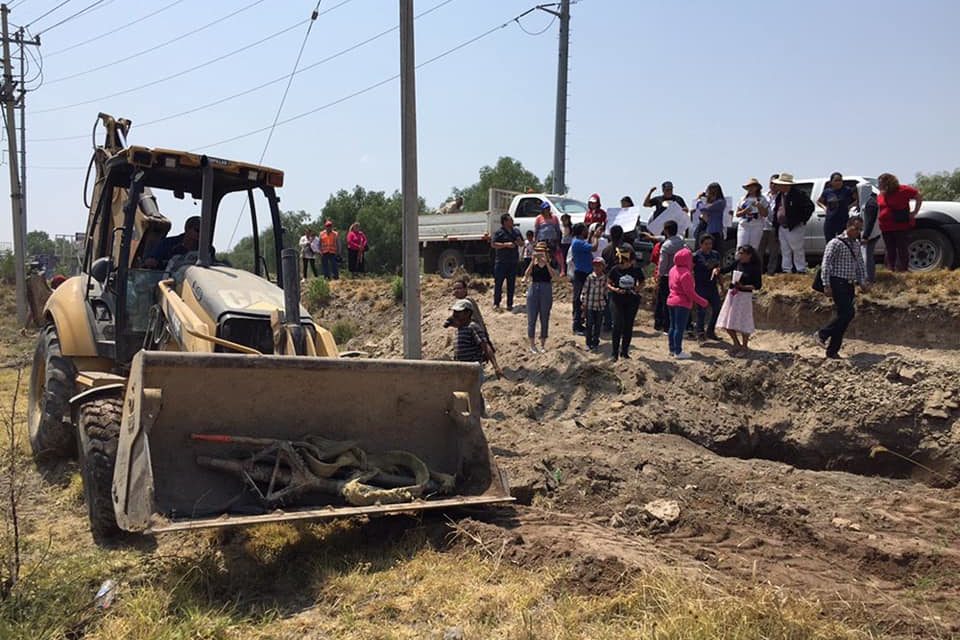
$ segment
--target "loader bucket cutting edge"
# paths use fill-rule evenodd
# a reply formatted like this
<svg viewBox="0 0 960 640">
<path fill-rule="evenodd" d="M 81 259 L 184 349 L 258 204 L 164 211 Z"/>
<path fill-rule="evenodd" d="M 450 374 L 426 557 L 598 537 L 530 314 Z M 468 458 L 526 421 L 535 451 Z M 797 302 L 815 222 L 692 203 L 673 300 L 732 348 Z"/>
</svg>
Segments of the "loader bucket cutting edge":
<svg viewBox="0 0 960 640">
<path fill-rule="evenodd" d="M 113 485 L 116 521 L 126 531 L 154 532 L 359 515 L 397 513 L 512 501 L 505 477 L 497 468 L 480 425 L 480 369 L 473 365 L 443 362 L 403 361 L 142 351 L 133 358 L 126 391 Z M 249 460 L 252 453 L 220 435 L 299 442 L 307 435 L 338 441 L 352 441 L 371 457 L 398 450 L 414 454 L 434 473 L 455 476 L 452 492 L 394 504 L 350 505 L 340 496 L 317 492 L 298 494 L 277 505 L 264 502 L 252 480 L 198 464 L 198 459 Z M 219 434 L 215 437 L 195 438 L 195 434 Z"/>
</svg>

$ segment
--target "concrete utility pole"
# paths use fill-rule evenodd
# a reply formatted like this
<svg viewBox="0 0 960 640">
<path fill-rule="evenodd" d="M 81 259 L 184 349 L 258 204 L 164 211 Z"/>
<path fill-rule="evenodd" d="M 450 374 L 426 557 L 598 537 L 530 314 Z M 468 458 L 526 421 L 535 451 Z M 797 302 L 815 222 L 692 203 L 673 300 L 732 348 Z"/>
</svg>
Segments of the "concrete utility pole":
<svg viewBox="0 0 960 640">
<path fill-rule="evenodd" d="M 559 12 L 542 5 L 536 7 L 559 18 L 559 42 L 555 123 L 555 138 L 552 191 L 560 195 L 566 192 L 565 175 L 568 77 L 569 29 L 570 14 L 570 0 L 561 0 Z"/>
<path fill-rule="evenodd" d="M 419 202 L 418 191 L 417 158 L 415 66 L 414 29 L 414 13 L 413 0 L 399 0 L 400 24 L 401 114 L 402 180 L 403 211 L 402 216 L 403 288 L 403 334 L 404 358 L 409 359 L 420 359 L 422 354 L 420 273 L 418 226 Z"/>
<path fill-rule="evenodd" d="M 19 159 L 17 149 L 17 135 L 14 106 L 16 101 L 15 90 L 16 85 L 13 79 L 8 22 L 9 8 L 3 3 L 0 7 L 0 27 L 2 31 L 3 71 L 3 84 L 0 90 L 0 98 L 2 98 L 8 143 L 13 230 L 14 259 L 16 286 L 16 306 L 18 323 L 22 326 L 26 325 L 27 317 L 25 267 L 25 229 L 26 223 L 22 207 L 23 203 L 20 174 L 18 169 Z"/>
</svg>

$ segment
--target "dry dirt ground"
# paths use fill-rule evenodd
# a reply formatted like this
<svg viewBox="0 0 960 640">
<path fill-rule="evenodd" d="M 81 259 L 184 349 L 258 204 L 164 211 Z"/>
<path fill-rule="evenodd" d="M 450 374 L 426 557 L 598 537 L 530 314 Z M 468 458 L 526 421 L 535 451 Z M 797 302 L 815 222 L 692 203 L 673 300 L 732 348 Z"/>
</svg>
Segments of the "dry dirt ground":
<svg viewBox="0 0 960 640">
<path fill-rule="evenodd" d="M 602 354 L 590 354 L 571 332 L 568 286 L 557 284 L 547 353 L 529 354 L 521 296 L 514 313 L 493 312 L 489 280 L 473 279 L 470 294 L 480 305 L 505 375 L 484 385 L 488 416 L 483 425 L 499 463 L 509 474 L 518 508 L 474 516 L 485 538 L 508 541 L 511 558 L 524 565 L 562 556 L 589 563 L 583 580 L 605 586 L 629 569 L 661 564 L 707 568 L 720 581 L 763 581 L 791 593 L 815 595 L 838 617 L 870 618 L 890 634 L 921 637 L 960 636 L 960 339 L 956 332 L 957 307 L 950 301 L 912 300 L 878 291 L 862 307 L 841 361 L 827 361 L 808 331 L 828 318 L 830 305 L 806 292 L 806 279 L 768 279 L 768 288 L 780 291 L 758 299 L 758 330 L 750 356 L 731 357 L 726 343 L 686 344 L 695 357 L 686 363 L 668 357 L 665 335 L 655 334 L 647 309 L 637 319 L 631 360 L 611 363 L 607 339 Z M 343 282 L 335 293 L 341 302 L 320 315 L 357 318 L 366 329 L 351 345 L 384 356 L 398 356 L 401 340 L 398 314 L 383 307 L 390 297 Z M 450 358 L 452 330 L 441 328 L 449 303 L 448 282 L 424 280 L 424 352 L 428 358 Z M 680 515 L 663 520 L 649 515 L 644 505 L 655 500 L 676 501 Z"/>
<path fill-rule="evenodd" d="M 638 316 L 631 360 L 614 363 L 604 354 L 589 354 L 570 332 L 569 285 L 558 282 L 547 354 L 528 353 L 521 294 L 516 313 L 493 312 L 489 280 L 473 279 L 470 295 L 479 302 L 506 375 L 483 384 L 488 414 L 482 423 L 494 454 L 509 477 L 517 501 L 513 506 L 429 516 L 157 537 L 103 550 L 92 545 L 75 463 L 37 473 L 26 459 L 19 467 L 28 587 L 5 602 L 0 588 L 0 637 L 101 638 L 826 638 L 960 638 L 960 340 L 956 335 L 960 274 L 950 274 L 947 286 L 913 279 L 928 290 L 909 300 L 889 281 L 863 304 L 840 361 L 826 361 L 808 333 L 829 314 L 829 306 L 809 293 L 801 279 L 771 278 L 757 304 L 758 331 L 751 356 L 732 358 L 725 343 L 687 344 L 695 359 L 683 363 L 667 358 L 666 336 L 654 334 L 648 310 Z M 387 279 L 333 282 L 332 301 L 312 311 L 321 322 L 354 336 L 343 346 L 386 358 L 401 356 L 400 310 Z M 425 358 L 451 358 L 453 331 L 442 327 L 450 300 L 449 283 L 429 276 L 423 280 Z M 0 326 L 0 395 L 8 408 L 16 366 L 29 360 L 32 338 Z M 94 610 L 89 601 L 101 581 L 112 576 L 121 585 L 111 610 Z M 8 550 L 9 534 L 0 534 L 0 551 Z M 0 308 L 10 311 L 7 293 Z"/>
</svg>

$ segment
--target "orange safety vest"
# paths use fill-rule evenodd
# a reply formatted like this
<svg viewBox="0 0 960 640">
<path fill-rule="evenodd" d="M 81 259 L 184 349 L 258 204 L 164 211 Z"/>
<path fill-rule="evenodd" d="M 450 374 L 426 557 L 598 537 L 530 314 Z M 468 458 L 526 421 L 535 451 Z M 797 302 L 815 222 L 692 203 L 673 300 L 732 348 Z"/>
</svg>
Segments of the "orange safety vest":
<svg viewBox="0 0 960 640">
<path fill-rule="evenodd" d="M 321 246 L 321 253 L 326 254 L 334 254 L 338 253 L 338 232 L 330 232 L 324 231 L 319 234 Z"/>
</svg>

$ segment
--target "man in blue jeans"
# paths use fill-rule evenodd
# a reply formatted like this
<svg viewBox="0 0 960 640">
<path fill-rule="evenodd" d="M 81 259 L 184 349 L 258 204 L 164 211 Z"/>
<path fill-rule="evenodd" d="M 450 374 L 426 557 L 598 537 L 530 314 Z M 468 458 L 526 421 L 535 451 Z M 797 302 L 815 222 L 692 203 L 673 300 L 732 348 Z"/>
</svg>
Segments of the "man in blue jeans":
<svg viewBox="0 0 960 640">
<path fill-rule="evenodd" d="M 859 240 L 863 227 L 862 218 L 852 217 L 847 220 L 845 232 L 827 243 L 821 265 L 821 276 L 825 287 L 824 294 L 832 298 L 835 304 L 834 316 L 828 324 L 816 332 L 815 337 L 820 346 L 825 347 L 827 359 L 838 359 L 844 335 L 855 315 L 855 292 L 857 284 L 864 291 L 869 289 L 870 285 L 866 278 L 866 269 L 860 249 Z"/>
<path fill-rule="evenodd" d="M 510 214 L 504 213 L 501 217 L 501 227 L 495 232 L 491 241 L 491 246 L 495 251 L 494 274 L 494 308 L 499 311 L 502 298 L 504 281 L 506 283 L 506 307 L 508 311 L 512 311 L 519 257 L 519 249 L 523 247 L 523 238 L 519 230 L 514 227 L 514 222 Z"/>
<path fill-rule="evenodd" d="M 576 302 L 580 300 L 584 284 L 592 270 L 593 252 L 597 250 L 601 231 L 598 225 L 593 234 L 588 236 L 587 226 L 581 222 L 572 227 L 573 240 L 570 248 L 574 270 L 573 277 L 573 332 L 577 335 L 584 336 L 586 329 L 584 322 L 584 318 L 581 305 Z"/>
</svg>

